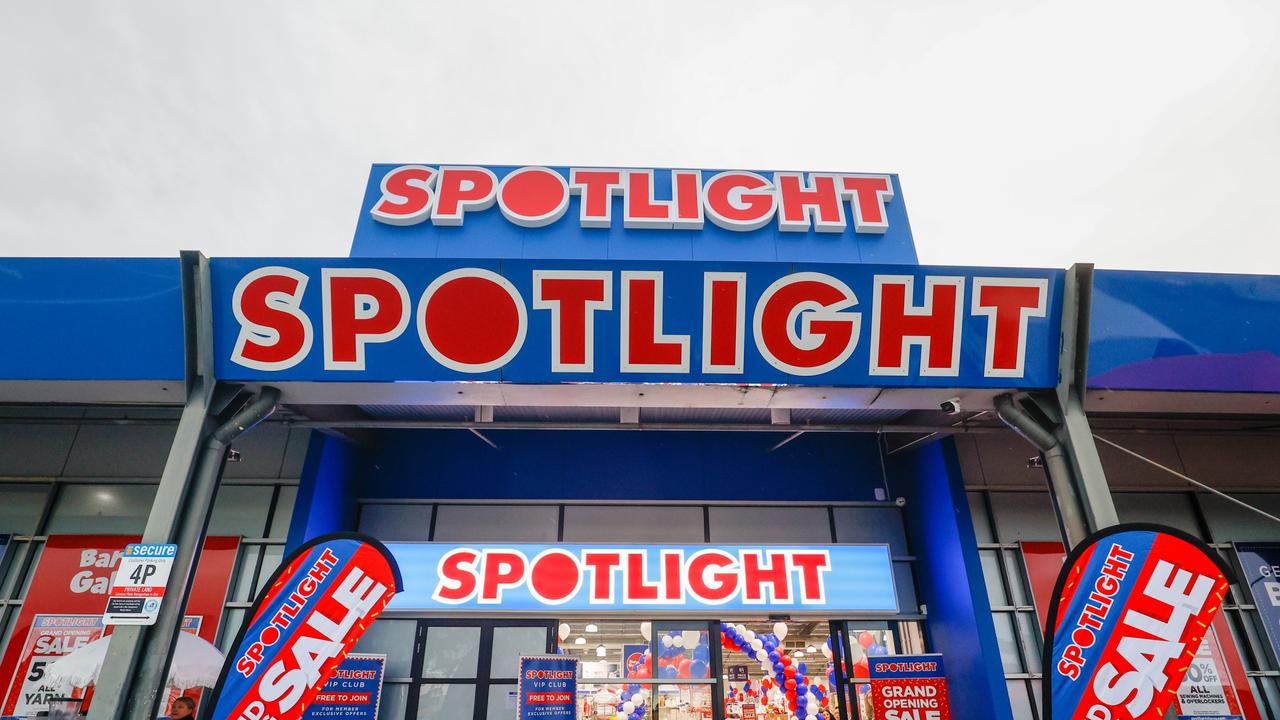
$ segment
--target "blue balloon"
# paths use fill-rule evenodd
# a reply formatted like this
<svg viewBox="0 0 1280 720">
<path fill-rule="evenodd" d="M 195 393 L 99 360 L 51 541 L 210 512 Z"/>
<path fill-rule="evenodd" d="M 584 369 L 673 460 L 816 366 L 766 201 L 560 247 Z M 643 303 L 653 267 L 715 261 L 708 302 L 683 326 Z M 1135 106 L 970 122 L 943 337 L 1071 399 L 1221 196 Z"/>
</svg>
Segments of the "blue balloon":
<svg viewBox="0 0 1280 720">
<path fill-rule="evenodd" d="M 775 674 L 782 676 L 786 667 L 782 663 L 775 661 L 773 667 Z"/>
<path fill-rule="evenodd" d="M 707 673 L 707 662 L 696 660 L 690 663 L 690 673 L 691 677 L 706 677 Z"/>
<path fill-rule="evenodd" d="M 827 675 L 830 686 L 834 686 L 836 682 L 834 672 L 832 671 Z"/>
<path fill-rule="evenodd" d="M 677 668 L 670 666 L 663 666 L 661 670 L 660 675 L 664 678 L 675 678 L 678 676 L 678 672 Z"/>
<path fill-rule="evenodd" d="M 797 699 L 796 701 L 798 706 L 803 707 L 807 704 L 807 694 L 803 694 L 797 686 Z"/>
<path fill-rule="evenodd" d="M 881 645 L 872 645 L 868 650 L 868 654 L 872 656 L 883 656 L 888 654 L 887 646 Z"/>
<path fill-rule="evenodd" d="M 797 673 L 801 675 L 806 674 L 807 669 L 807 665 L 804 661 L 797 663 Z"/>
<path fill-rule="evenodd" d="M 768 654 L 769 661 L 773 663 L 779 663 L 781 655 L 775 650 L 771 650 Z"/>
<path fill-rule="evenodd" d="M 710 656 L 709 649 L 704 646 L 699 646 L 694 649 L 692 656 L 694 660 L 699 660 L 704 662 L 708 661 Z"/>
</svg>

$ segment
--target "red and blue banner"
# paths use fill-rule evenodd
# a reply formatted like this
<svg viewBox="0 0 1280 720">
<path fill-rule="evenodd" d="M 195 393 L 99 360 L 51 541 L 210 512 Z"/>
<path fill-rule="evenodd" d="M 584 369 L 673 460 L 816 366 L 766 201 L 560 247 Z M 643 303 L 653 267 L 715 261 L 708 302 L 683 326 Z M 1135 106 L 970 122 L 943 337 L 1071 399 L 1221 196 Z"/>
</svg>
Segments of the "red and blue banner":
<svg viewBox="0 0 1280 720">
<path fill-rule="evenodd" d="M 392 543 L 388 546 L 410 583 L 390 605 L 393 610 L 468 612 L 541 612 L 548 613 L 622 611 L 678 612 L 711 612 L 742 611 L 806 613 L 855 612 L 897 613 L 898 607 L 891 555 L 887 545 L 741 546 L 678 545 L 674 546 L 545 544 L 459 545 L 443 543 Z"/>
<path fill-rule="evenodd" d="M 1182 531 L 1154 525 L 1128 524 L 1104 529 L 1084 540 L 1068 557 L 1054 591 L 1045 638 L 1044 709 L 1045 720 L 1155 720 L 1162 717 L 1173 702 L 1231 583 L 1231 570 L 1215 551 Z"/>
<path fill-rule="evenodd" d="M 377 540 L 354 533 L 337 533 L 316 538 L 301 546 L 280 566 L 257 599 L 228 656 L 213 696 L 213 720 L 251 720 L 258 718 L 293 720 L 301 717 L 336 671 L 348 652 L 403 585 L 394 558 Z"/>
<path fill-rule="evenodd" d="M 898 656 L 868 656 L 868 672 L 874 717 L 884 720 L 950 720 L 951 714 L 942 654 Z"/>
<path fill-rule="evenodd" d="M 564 656 L 521 656 L 519 660 L 518 701 L 517 720 L 577 720 L 577 691 L 578 659 Z"/>
</svg>

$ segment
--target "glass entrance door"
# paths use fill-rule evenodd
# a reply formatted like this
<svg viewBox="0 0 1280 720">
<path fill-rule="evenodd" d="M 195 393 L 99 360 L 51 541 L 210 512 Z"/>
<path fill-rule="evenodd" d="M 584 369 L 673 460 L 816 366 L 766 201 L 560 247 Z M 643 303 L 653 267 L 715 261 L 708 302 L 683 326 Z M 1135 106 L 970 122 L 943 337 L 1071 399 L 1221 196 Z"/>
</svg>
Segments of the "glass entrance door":
<svg viewBox="0 0 1280 720">
<path fill-rule="evenodd" d="M 489 620 L 422 620 L 418 622 L 414 662 L 415 673 L 409 695 L 406 717 L 421 720 L 514 720 L 516 716 L 516 697 L 519 656 L 552 653 L 554 646 L 554 623 L 549 621 Z"/>
</svg>

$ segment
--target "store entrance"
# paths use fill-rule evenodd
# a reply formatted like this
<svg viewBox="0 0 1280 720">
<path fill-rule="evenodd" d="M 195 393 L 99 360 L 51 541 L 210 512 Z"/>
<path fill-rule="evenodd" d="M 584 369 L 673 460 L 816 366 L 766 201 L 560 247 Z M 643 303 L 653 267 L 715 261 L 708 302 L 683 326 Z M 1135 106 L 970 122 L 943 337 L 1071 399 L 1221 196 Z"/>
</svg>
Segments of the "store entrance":
<svg viewBox="0 0 1280 720">
<path fill-rule="evenodd" d="M 516 717 L 518 663 L 520 655 L 540 655 L 555 652 L 555 623 L 548 620 L 518 620 L 425 619 L 417 621 L 413 666 L 416 670 L 407 697 L 405 718 L 420 718 L 426 720 L 511 720 Z"/>
<path fill-rule="evenodd" d="M 901 622 L 816 619 L 730 623 L 715 621 L 564 620 L 557 625 L 558 651 L 581 659 L 580 720 L 870 720 L 867 657 L 919 650 L 919 637 Z"/>
</svg>

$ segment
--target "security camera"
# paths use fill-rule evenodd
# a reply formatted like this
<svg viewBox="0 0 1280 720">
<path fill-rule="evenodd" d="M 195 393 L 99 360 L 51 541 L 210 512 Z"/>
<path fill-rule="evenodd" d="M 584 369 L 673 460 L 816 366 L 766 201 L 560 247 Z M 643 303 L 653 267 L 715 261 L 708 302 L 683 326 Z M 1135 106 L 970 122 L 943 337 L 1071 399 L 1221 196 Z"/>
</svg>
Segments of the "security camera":
<svg viewBox="0 0 1280 720">
<path fill-rule="evenodd" d="M 961 402 L 959 398 L 951 398 L 940 403 L 939 407 L 941 411 L 948 415 L 955 415 L 961 412 Z"/>
</svg>

